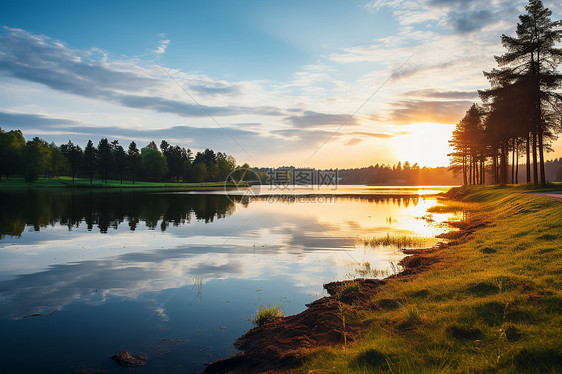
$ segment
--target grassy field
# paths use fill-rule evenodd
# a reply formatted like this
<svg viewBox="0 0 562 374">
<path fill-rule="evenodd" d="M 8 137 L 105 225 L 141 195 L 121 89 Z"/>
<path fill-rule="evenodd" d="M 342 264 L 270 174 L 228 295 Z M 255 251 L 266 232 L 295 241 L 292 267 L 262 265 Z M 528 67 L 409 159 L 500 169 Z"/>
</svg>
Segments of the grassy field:
<svg viewBox="0 0 562 374">
<path fill-rule="evenodd" d="M 0 190 L 5 189 L 49 188 L 65 188 L 69 187 L 82 188 L 164 188 L 177 189 L 206 190 L 221 189 L 225 186 L 224 182 L 185 183 L 165 182 L 153 182 L 135 181 L 135 184 L 131 181 L 125 181 L 121 184 L 120 180 L 108 180 L 108 184 L 98 180 L 93 180 L 91 185 L 89 179 L 83 178 L 75 178 L 74 183 L 70 177 L 59 177 L 57 178 L 47 179 L 41 178 L 34 182 L 30 183 L 25 182 L 23 178 L 12 178 L 8 180 L 4 179 L 0 182 Z M 226 185 L 230 187 L 231 183 Z"/>
<path fill-rule="evenodd" d="M 446 200 L 435 210 L 444 211 L 453 210 L 466 212 L 467 219 L 459 225 L 465 228 L 478 228 L 468 234 L 452 234 L 450 247 L 423 255 L 435 257 L 439 260 L 430 269 L 411 277 L 398 278 L 388 281 L 381 291 L 372 296 L 371 309 L 355 309 L 351 306 L 345 307 L 345 320 L 348 325 L 367 325 L 365 334 L 353 345 L 315 349 L 306 353 L 303 366 L 295 371 L 301 373 L 382 373 L 519 372 L 544 373 L 562 372 L 562 203 L 528 193 L 533 187 L 521 186 L 517 187 L 477 187 L 457 189 L 448 193 L 452 200 Z M 560 184 L 549 189 L 562 189 Z"/>
</svg>

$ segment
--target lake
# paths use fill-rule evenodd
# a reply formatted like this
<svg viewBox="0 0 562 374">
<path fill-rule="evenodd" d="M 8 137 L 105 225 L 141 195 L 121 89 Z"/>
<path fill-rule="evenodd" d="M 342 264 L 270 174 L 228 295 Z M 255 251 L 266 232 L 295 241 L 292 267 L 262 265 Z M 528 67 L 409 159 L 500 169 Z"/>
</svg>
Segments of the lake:
<svg viewBox="0 0 562 374">
<path fill-rule="evenodd" d="M 113 190 L 108 191 L 70 190 L 0 192 L 0 328 L 2 335 L 0 354 L 5 372 L 124 372 L 108 357 L 124 349 L 148 357 L 146 365 L 135 372 L 192 372 L 202 370 L 206 363 L 235 354 L 232 341 L 252 327 L 251 318 L 262 305 L 281 305 L 287 315 L 305 310 L 305 305 L 325 295 L 322 285 L 327 282 L 362 277 L 383 277 L 396 271 L 403 254 L 395 248 L 362 246 L 360 238 L 401 234 L 430 238 L 447 230 L 443 222 L 454 217 L 447 214 L 434 214 L 427 220 L 426 210 L 437 204 L 437 199 L 425 195 L 449 190 L 441 187 L 391 187 L 341 186 L 336 190 L 322 190 L 320 196 L 298 196 L 311 192 L 293 191 L 293 197 L 252 195 L 251 200 L 242 194 Z M 427 246 L 433 245 L 437 240 L 427 239 Z"/>
</svg>

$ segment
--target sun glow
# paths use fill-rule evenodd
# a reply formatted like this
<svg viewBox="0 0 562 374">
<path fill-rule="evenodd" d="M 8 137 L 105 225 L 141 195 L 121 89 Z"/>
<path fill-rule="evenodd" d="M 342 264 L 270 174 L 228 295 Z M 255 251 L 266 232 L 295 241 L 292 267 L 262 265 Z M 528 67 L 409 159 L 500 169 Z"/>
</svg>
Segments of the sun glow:
<svg viewBox="0 0 562 374">
<path fill-rule="evenodd" d="M 418 123 L 407 126 L 407 134 L 394 137 L 396 156 L 399 160 L 411 162 L 410 164 L 418 163 L 421 167 L 428 166 L 426 167 L 446 166 L 450 163 L 447 155 L 452 150 L 448 143 L 454 129 L 454 125 L 427 123 Z"/>
</svg>

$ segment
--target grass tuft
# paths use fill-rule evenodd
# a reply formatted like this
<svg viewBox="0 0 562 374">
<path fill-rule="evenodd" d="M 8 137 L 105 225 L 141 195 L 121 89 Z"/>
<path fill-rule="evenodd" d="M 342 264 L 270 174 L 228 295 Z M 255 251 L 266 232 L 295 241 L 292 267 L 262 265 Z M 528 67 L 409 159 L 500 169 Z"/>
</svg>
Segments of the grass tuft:
<svg viewBox="0 0 562 374">
<path fill-rule="evenodd" d="M 487 282 L 482 281 L 472 285 L 468 288 L 468 293 L 478 297 L 482 297 L 498 293 L 500 289 L 498 285 Z"/>
<path fill-rule="evenodd" d="M 532 349 L 524 348 L 514 356 L 514 365 L 520 370 L 528 370 L 532 372 L 551 372 L 553 373 L 562 371 L 562 353 L 553 349 L 536 348 Z"/>
<path fill-rule="evenodd" d="M 261 326 L 265 324 L 278 318 L 283 317 L 285 313 L 281 306 L 276 305 L 272 306 L 267 306 L 257 310 L 256 315 L 252 320 L 253 323 L 258 326 Z"/>
<path fill-rule="evenodd" d="M 478 328 L 458 324 L 454 324 L 447 327 L 446 332 L 449 337 L 454 339 L 461 340 L 474 340 L 481 339 L 483 335 L 482 331 Z"/>
<path fill-rule="evenodd" d="M 360 353 L 359 353 L 351 363 L 351 367 L 355 369 L 388 369 L 388 359 L 386 355 L 376 349 L 369 349 L 365 351 Z"/>
</svg>

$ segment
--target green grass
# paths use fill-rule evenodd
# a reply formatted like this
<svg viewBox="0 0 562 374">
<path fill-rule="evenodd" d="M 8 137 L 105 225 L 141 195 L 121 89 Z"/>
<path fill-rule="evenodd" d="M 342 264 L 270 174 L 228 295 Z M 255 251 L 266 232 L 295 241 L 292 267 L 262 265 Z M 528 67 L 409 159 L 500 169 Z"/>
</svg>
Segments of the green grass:
<svg viewBox="0 0 562 374">
<path fill-rule="evenodd" d="M 267 306 L 262 308 L 258 308 L 256 315 L 252 320 L 255 325 L 260 326 L 274 319 L 279 317 L 283 317 L 285 313 L 284 312 L 281 306 L 273 305 L 275 306 L 271 306 Z"/>
<path fill-rule="evenodd" d="M 318 348 L 307 352 L 297 373 L 446 373 L 454 372 L 545 373 L 562 372 L 562 203 L 528 193 L 536 189 L 531 186 L 504 187 L 487 186 L 463 188 L 452 191 L 449 195 L 463 201 L 444 201 L 440 211 L 463 209 L 466 214 L 467 224 L 486 222 L 486 226 L 448 247 L 427 255 L 439 257 L 439 261 L 429 270 L 410 278 L 389 280 L 381 291 L 372 297 L 373 310 L 362 310 L 360 324 L 369 326 L 360 340 L 351 345 Z M 551 190 L 562 189 L 561 184 L 547 188 Z"/>
<path fill-rule="evenodd" d="M 409 248 L 416 247 L 418 248 L 426 246 L 429 243 L 435 241 L 432 239 L 417 237 L 410 235 L 391 235 L 387 233 L 386 236 L 363 239 L 362 241 L 365 246 L 373 247 L 384 246 L 389 246 L 399 248 Z"/>
<path fill-rule="evenodd" d="M 121 184 L 120 180 L 108 180 L 108 184 L 98 180 L 93 180 L 91 185 L 89 179 L 83 178 L 75 178 L 74 183 L 71 177 L 58 177 L 56 178 L 41 178 L 34 182 L 30 183 L 25 182 L 23 178 L 17 178 L 3 179 L 0 183 L 0 190 L 5 189 L 24 189 L 47 188 L 138 188 L 157 188 L 180 189 L 200 189 L 204 190 L 213 189 L 220 189 L 224 188 L 224 182 L 183 183 L 179 182 L 155 182 L 135 181 L 135 184 L 131 181 L 125 180 Z M 236 187 L 228 182 L 227 187 Z"/>
</svg>

